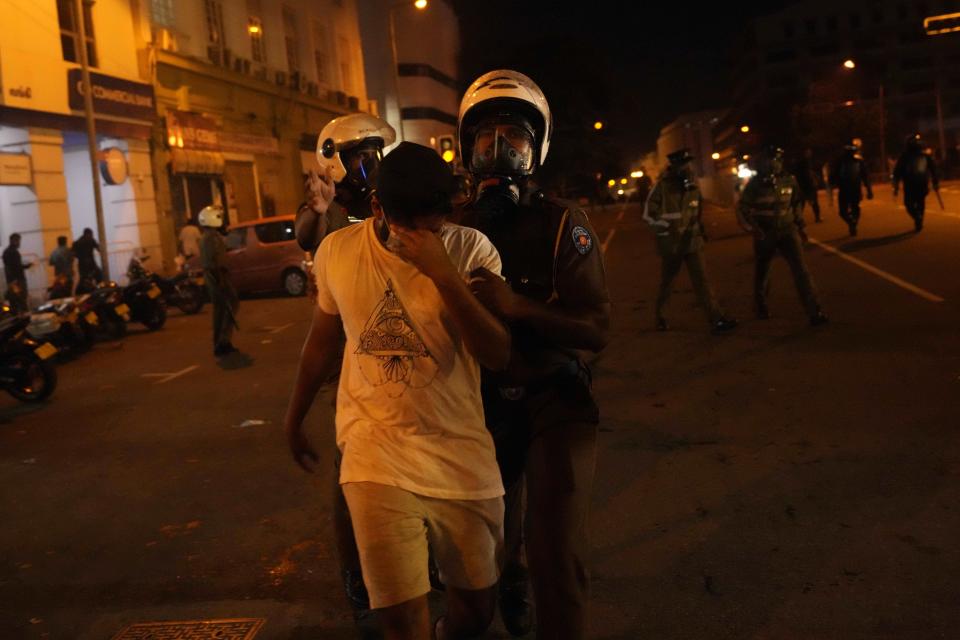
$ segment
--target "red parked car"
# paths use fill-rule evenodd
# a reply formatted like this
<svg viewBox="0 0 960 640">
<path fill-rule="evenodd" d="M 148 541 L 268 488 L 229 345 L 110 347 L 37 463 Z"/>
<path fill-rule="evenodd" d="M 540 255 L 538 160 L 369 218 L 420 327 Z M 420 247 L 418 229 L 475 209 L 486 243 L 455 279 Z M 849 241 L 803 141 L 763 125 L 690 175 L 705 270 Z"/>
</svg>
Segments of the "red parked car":
<svg viewBox="0 0 960 640">
<path fill-rule="evenodd" d="M 283 291 L 291 296 L 302 296 L 307 290 L 307 278 L 302 266 L 305 254 L 296 241 L 294 227 L 295 215 L 271 217 L 235 224 L 228 228 L 225 238 L 227 249 L 226 261 L 232 281 L 240 295 L 246 294 Z M 193 257 L 188 264 L 191 269 L 199 269 L 201 265 L 199 257 Z"/>
</svg>

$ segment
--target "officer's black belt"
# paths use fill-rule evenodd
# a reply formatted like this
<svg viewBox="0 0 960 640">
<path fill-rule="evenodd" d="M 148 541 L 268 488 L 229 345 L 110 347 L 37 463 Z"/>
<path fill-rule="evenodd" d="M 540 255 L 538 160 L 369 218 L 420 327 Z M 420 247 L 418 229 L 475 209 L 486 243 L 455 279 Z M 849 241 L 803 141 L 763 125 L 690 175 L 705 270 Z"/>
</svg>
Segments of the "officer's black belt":
<svg viewBox="0 0 960 640">
<path fill-rule="evenodd" d="M 588 388 L 592 383 L 590 371 L 577 360 L 571 360 L 556 369 L 548 375 L 533 381 L 523 386 L 517 387 L 500 387 L 499 390 L 502 397 L 508 400 L 519 400 L 529 396 L 533 396 L 546 391 L 555 389 L 578 379 Z"/>
</svg>

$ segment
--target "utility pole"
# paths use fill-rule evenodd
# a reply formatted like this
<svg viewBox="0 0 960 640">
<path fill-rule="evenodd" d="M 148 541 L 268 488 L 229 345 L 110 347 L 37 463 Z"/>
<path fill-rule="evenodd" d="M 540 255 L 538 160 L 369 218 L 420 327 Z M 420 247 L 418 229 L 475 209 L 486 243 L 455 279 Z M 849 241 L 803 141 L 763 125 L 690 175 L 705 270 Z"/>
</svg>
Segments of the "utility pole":
<svg viewBox="0 0 960 640">
<path fill-rule="evenodd" d="M 938 129 L 939 145 L 939 151 L 938 155 L 940 160 L 945 160 L 946 156 L 946 143 L 943 116 L 941 93 L 941 84 L 939 76 L 936 82 L 936 108 Z"/>
<path fill-rule="evenodd" d="M 111 279 L 108 259 L 106 230 L 104 216 L 99 171 L 99 153 L 96 136 L 92 91 L 87 50 L 87 42 L 84 7 L 86 5 L 92 8 L 95 0 L 74 0 L 74 10 L 80 42 L 78 47 L 82 74 L 82 87 L 91 170 L 101 258 L 103 274 L 106 281 Z"/>
</svg>

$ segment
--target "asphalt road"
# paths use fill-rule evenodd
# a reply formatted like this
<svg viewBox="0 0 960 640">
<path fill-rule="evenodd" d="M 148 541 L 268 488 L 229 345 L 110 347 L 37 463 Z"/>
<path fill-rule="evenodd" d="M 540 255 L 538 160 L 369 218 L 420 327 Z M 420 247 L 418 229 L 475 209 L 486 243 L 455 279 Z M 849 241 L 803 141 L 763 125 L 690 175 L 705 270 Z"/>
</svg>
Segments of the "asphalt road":
<svg viewBox="0 0 960 640">
<path fill-rule="evenodd" d="M 714 287 L 741 326 L 732 336 L 710 337 L 685 275 L 678 280 L 667 334 L 653 331 L 652 305 L 660 267 L 637 205 L 593 211 L 599 242 L 605 246 L 614 311 L 612 345 L 592 363 L 603 415 L 593 517 L 594 629 L 597 638 L 951 638 L 959 627 L 960 509 L 960 185 L 945 186 L 946 213 L 931 198 L 927 226 L 921 235 L 883 187 L 864 208 L 860 237 L 849 239 L 834 210 L 824 206 L 825 223 L 811 226 L 807 257 L 832 323 L 819 329 L 808 328 L 784 262 L 775 263 L 770 321 L 751 318 L 751 247 L 727 210 L 709 209 L 707 259 Z M 33 410 L 0 399 L 0 638 L 108 639 L 133 622 L 257 617 L 266 620 L 255 639 L 357 637 L 340 592 L 330 526 L 329 474 L 304 475 L 289 459 L 279 427 L 311 309 L 305 299 L 244 300 L 236 343 L 252 358 L 248 367 L 220 369 L 210 354 L 209 310 L 194 318 L 173 315 L 160 333 L 137 332 L 60 367 L 60 386 L 51 402 Z M 311 415 L 311 432 L 323 455 L 321 468 L 333 468 L 329 399 L 322 399 Z M 498 623 L 489 638 L 506 638 Z"/>
</svg>

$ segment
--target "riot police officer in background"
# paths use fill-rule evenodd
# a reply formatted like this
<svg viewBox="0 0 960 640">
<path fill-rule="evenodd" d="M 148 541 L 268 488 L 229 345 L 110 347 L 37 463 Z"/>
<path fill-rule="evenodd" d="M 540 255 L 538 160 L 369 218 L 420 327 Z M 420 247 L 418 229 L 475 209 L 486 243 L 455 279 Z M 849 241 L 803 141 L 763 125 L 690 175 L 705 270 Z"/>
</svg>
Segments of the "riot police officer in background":
<svg viewBox="0 0 960 640">
<path fill-rule="evenodd" d="M 584 211 L 546 196 L 530 179 L 546 158 L 554 125 L 545 95 L 529 77 L 510 69 L 485 73 L 471 85 L 461 101 L 459 123 L 461 158 L 478 183 L 475 204 L 464 220 L 487 234 L 500 253 L 506 281 L 488 272 L 474 272 L 473 290 L 486 305 L 510 325 L 513 337 L 511 362 L 505 373 L 485 373 L 483 393 L 488 425 L 493 431 L 507 491 L 505 525 L 506 561 L 500 587 L 500 609 L 506 628 L 516 636 L 528 632 L 531 622 L 526 596 L 526 572 L 521 563 L 520 539 L 523 478 L 527 493 L 527 512 L 524 521 L 526 553 L 538 612 L 537 637 L 550 640 L 584 638 L 588 632 L 588 513 L 594 473 L 599 412 L 592 394 L 590 373 L 577 351 L 599 352 L 607 344 L 610 309 L 603 262 L 594 231 Z"/>
<path fill-rule="evenodd" d="M 783 170 L 783 150 L 772 145 L 763 149 L 756 159 L 756 174 L 745 187 L 737 208 L 738 219 L 742 227 L 754 235 L 755 271 L 754 289 L 756 314 L 759 319 L 769 319 L 767 300 L 769 289 L 769 272 L 772 260 L 779 253 L 790 265 L 796 287 L 812 326 L 825 324 L 829 320 L 822 311 L 814 285 L 804 260 L 802 242 L 806 241 L 805 225 L 800 210 L 800 196 L 795 178 Z"/>
<path fill-rule="evenodd" d="M 361 220 L 371 216 L 371 199 L 384 149 L 396 141 L 395 130 L 384 120 L 368 114 L 356 113 L 335 118 L 324 127 L 318 138 L 316 154 L 322 173 L 310 171 L 305 182 L 306 200 L 296 213 L 295 230 L 298 245 L 312 257 L 326 235 L 349 225 L 352 219 Z M 339 480 L 339 472 L 332 475 L 334 533 L 341 575 L 347 599 L 356 618 L 369 608 L 369 597 L 363 581 L 359 555 L 349 513 Z M 340 453 L 337 449 L 336 465 L 339 469 Z M 336 390 L 336 380 L 332 380 L 329 387 Z M 309 275 L 313 291 L 313 271 Z"/>
<path fill-rule="evenodd" d="M 239 298 L 230 278 L 226 263 L 226 246 L 221 232 L 224 222 L 224 212 L 220 206 L 213 205 L 203 208 L 198 215 L 198 222 L 203 231 L 200 246 L 201 261 L 205 282 L 213 307 L 213 333 L 214 355 L 218 357 L 227 355 L 236 351 L 232 343 L 232 334 L 236 325 L 236 314 L 239 304 Z"/>
<path fill-rule="evenodd" d="M 306 201 L 298 210 L 295 223 L 296 238 L 301 247 L 312 255 L 327 234 L 350 224 L 350 217 L 360 221 L 371 216 L 370 200 L 384 147 L 392 145 L 396 138 L 395 130 L 385 121 L 369 114 L 355 113 L 333 119 L 321 131 L 317 145 L 317 159 L 324 173 L 319 174 L 311 169 L 305 181 Z"/>
<path fill-rule="evenodd" d="M 670 295 L 673 281 L 685 263 L 700 305 L 704 310 L 714 333 L 722 333 L 732 330 L 737 326 L 737 322 L 725 317 L 707 280 L 705 264 L 702 251 L 705 239 L 705 235 L 702 217 L 702 196 L 693 174 L 690 164 L 693 158 L 689 149 L 685 148 L 669 154 L 667 158 L 669 163 L 648 197 L 644 211 L 644 221 L 650 225 L 656 235 L 656 245 L 662 260 L 660 287 L 656 303 L 655 320 L 657 330 L 664 331 L 669 327 L 662 313 Z"/>
<path fill-rule="evenodd" d="M 802 156 L 797 161 L 793 172 L 799 186 L 801 201 L 801 215 L 803 215 L 803 208 L 806 203 L 809 203 L 814 214 L 816 224 L 821 222 L 821 212 L 817 194 L 819 181 L 818 178 L 818 172 L 815 168 L 813 162 L 813 153 L 812 149 L 806 148 Z"/>
<path fill-rule="evenodd" d="M 900 183 L 903 182 L 904 204 L 908 213 L 914 221 L 916 232 L 922 231 L 925 208 L 925 201 L 931 185 L 934 191 L 939 195 L 939 176 L 934 158 L 924 150 L 922 139 L 918 133 L 907 137 L 905 149 L 898 159 L 893 172 L 893 194 L 895 198 L 898 194 Z"/>
<path fill-rule="evenodd" d="M 852 237 L 857 235 L 860 216 L 860 203 L 862 199 L 862 187 L 866 188 L 867 198 L 872 200 L 873 194 L 866 165 L 860 151 L 860 139 L 854 139 L 844 146 L 843 152 L 835 161 L 830 170 L 830 183 L 837 191 L 839 216 L 848 224 L 849 233 Z"/>
</svg>

